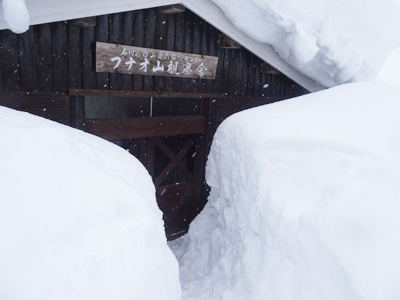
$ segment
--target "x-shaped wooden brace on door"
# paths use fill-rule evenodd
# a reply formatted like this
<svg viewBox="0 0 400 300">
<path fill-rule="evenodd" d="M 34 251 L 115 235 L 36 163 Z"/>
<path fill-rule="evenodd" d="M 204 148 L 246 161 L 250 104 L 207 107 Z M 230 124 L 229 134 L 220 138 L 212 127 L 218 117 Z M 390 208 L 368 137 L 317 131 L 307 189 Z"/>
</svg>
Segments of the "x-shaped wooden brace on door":
<svg viewBox="0 0 400 300">
<path fill-rule="evenodd" d="M 198 137 L 194 136 L 191 136 L 184 146 L 179 151 L 176 155 L 170 149 L 161 139 L 157 138 L 154 139 L 155 145 L 157 145 L 171 161 L 154 181 L 156 188 L 159 187 L 166 177 L 172 170 L 175 166 L 190 180 L 193 175 L 181 161 L 181 160 L 187 152 L 195 143 Z"/>
</svg>

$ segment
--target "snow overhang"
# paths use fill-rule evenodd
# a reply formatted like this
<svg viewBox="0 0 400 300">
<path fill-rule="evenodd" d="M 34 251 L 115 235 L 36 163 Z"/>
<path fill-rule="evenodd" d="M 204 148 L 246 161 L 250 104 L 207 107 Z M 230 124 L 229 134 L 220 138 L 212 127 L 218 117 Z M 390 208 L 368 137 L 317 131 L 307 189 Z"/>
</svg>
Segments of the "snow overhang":
<svg viewBox="0 0 400 300">
<path fill-rule="evenodd" d="M 177 4 L 177 0 L 115 0 L 111 2 L 107 0 L 25 0 L 30 14 L 30 25 L 34 25 L 101 15 L 143 9 L 168 5 Z M 306 76 L 297 71 L 282 59 L 270 45 L 258 42 L 250 38 L 241 31 L 237 29 L 218 6 L 210 0 L 184 0 L 178 3 L 183 5 L 216 28 L 236 41 L 248 50 L 311 92 L 316 92 L 325 88 Z M 8 28 L 4 20 L 2 7 L 0 5 L 0 30 Z"/>
</svg>

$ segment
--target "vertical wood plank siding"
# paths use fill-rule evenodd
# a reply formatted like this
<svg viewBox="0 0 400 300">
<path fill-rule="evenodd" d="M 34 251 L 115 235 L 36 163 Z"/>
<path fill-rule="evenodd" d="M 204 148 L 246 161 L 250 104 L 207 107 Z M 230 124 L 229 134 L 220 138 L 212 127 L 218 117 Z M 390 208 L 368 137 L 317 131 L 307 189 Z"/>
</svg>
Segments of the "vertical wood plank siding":
<svg viewBox="0 0 400 300">
<path fill-rule="evenodd" d="M 82 65 L 82 47 L 81 40 L 82 40 L 80 28 L 76 26 L 68 26 L 68 55 L 69 81 L 69 85 L 68 83 L 69 88 L 74 87 L 77 89 L 82 88 L 82 71 L 81 73 Z"/>
<path fill-rule="evenodd" d="M 67 21 L 33 26 L 25 34 L 17 35 L 7 30 L 0 31 L 0 91 L 51 92 L 66 92 L 72 88 L 178 92 L 221 92 L 231 96 L 283 97 L 288 98 L 305 92 L 302 88 L 284 75 L 263 74 L 259 72 L 262 61 L 244 48 L 238 49 L 221 49 L 216 47 L 219 31 L 187 9 L 184 13 L 165 15 L 153 8 L 144 10 L 99 16 L 97 18 L 95 27 L 78 27 Z M 208 55 L 219 56 L 216 80 L 172 78 L 153 76 L 96 73 L 94 66 L 96 41 Z"/>
<path fill-rule="evenodd" d="M 18 50 L 18 39 L 17 35 L 8 30 L 2 30 L 0 37 L 0 57 L 1 69 L 2 87 L 4 91 L 16 91 L 21 90 L 20 73 L 20 68 Z"/>
<path fill-rule="evenodd" d="M 39 115 L 83 130 L 88 129 L 85 114 L 95 110 L 102 110 L 101 114 L 119 111 L 120 117 L 147 116 L 150 111 L 150 104 L 141 106 L 150 99 L 145 97 L 137 102 L 107 96 L 107 101 L 101 100 L 97 106 L 90 107 L 90 97 L 68 95 L 68 89 L 100 89 L 102 93 L 108 90 L 140 91 L 182 93 L 217 93 L 226 97 L 203 99 L 154 99 L 154 116 L 171 116 L 191 114 L 200 114 L 206 125 L 202 132 L 201 142 L 185 156 L 193 158 L 196 152 L 196 162 L 189 160 L 188 166 L 192 170 L 201 170 L 194 173 L 195 189 L 182 187 L 176 193 L 185 192 L 186 198 L 172 197 L 171 204 L 176 199 L 180 201 L 178 213 L 171 213 L 171 207 L 164 207 L 168 234 L 182 233 L 197 213 L 205 204 L 207 197 L 207 191 L 204 184 L 204 169 L 205 162 L 200 145 L 205 141 L 205 155 L 208 154 L 213 136 L 218 125 L 231 114 L 249 108 L 289 98 L 306 93 L 302 87 L 283 75 L 260 73 L 262 61 L 243 47 L 239 49 L 225 49 L 217 47 L 219 31 L 190 11 L 169 15 L 158 12 L 156 8 L 98 16 L 94 27 L 79 27 L 68 21 L 32 26 L 25 34 L 17 35 L 8 30 L 0 30 L 0 104 Z M 95 42 L 102 42 L 213 56 L 219 57 L 215 80 L 207 79 L 100 73 L 95 72 Z M 153 139 L 143 139 L 136 145 L 140 145 L 139 158 L 144 162 L 151 174 L 165 162 L 155 162 L 155 157 L 163 159 Z M 175 144 L 180 140 L 185 141 L 186 136 L 170 140 Z M 113 132 L 115 125 L 109 123 L 109 132 Z M 164 201 L 159 201 L 162 210 Z M 143 120 L 152 118 L 135 118 Z"/>
<path fill-rule="evenodd" d="M 145 11 L 145 26 L 144 30 L 145 34 L 144 45 L 145 48 L 151 48 L 151 49 L 155 48 L 155 44 L 156 34 L 157 33 L 156 28 L 157 21 L 156 18 L 156 9 L 150 9 Z M 147 91 L 151 91 L 155 90 L 154 87 L 154 80 L 155 76 L 144 76 L 144 90 Z"/>
<path fill-rule="evenodd" d="M 134 29 L 134 33 L 133 46 L 144 47 L 144 41 L 145 37 L 144 32 L 144 10 L 140 10 L 135 12 Z M 143 90 L 143 86 L 144 76 L 142 75 L 133 75 L 133 77 L 134 85 L 133 90 L 139 91 Z"/>
<path fill-rule="evenodd" d="M 101 42 L 109 42 L 109 17 L 112 17 L 108 15 L 103 15 L 98 17 L 97 16 L 96 29 L 96 39 L 94 40 Z M 108 89 L 110 88 L 109 81 L 109 74 L 107 73 L 95 73 L 97 82 L 96 87 L 98 89 Z M 93 59 L 95 59 L 95 55 L 93 52 Z M 92 72 L 95 70 L 91 70 Z"/>
<path fill-rule="evenodd" d="M 127 12 L 122 14 L 121 19 L 122 17 L 121 24 L 121 32 L 120 43 L 124 45 L 132 45 L 134 37 L 133 32 L 133 26 L 134 12 Z M 128 74 L 120 74 L 121 82 L 121 89 L 124 90 L 132 90 L 133 88 L 133 76 Z"/>
<path fill-rule="evenodd" d="M 53 79 L 54 91 L 58 91 L 65 92 L 69 88 L 68 77 L 68 47 L 67 30 L 67 26 L 66 22 L 58 22 L 52 24 L 51 28 L 52 40 L 52 46 L 53 68 Z M 23 87 L 23 79 L 21 76 L 21 83 Z M 29 91 L 31 90 L 23 89 L 25 91 Z M 40 79 L 41 81 L 40 76 L 36 76 Z M 31 73 L 32 75 L 35 73 Z"/>
<path fill-rule="evenodd" d="M 121 44 L 122 39 L 121 34 L 121 14 L 112 14 L 109 20 L 109 42 L 112 43 L 117 44 Z M 111 74 L 109 75 L 110 85 L 110 89 L 119 90 L 121 90 L 122 86 L 122 82 L 121 84 L 122 79 L 121 74 L 115 73 L 116 74 Z"/>
</svg>

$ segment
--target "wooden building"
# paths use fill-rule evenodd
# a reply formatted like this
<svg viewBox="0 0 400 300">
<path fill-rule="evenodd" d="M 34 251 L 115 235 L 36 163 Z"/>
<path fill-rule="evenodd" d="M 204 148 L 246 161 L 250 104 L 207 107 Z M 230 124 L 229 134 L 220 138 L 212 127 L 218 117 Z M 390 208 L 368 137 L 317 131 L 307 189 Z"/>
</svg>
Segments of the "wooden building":
<svg viewBox="0 0 400 300">
<path fill-rule="evenodd" d="M 314 82 L 294 70 L 278 57 L 270 46 L 253 41 L 235 28 L 215 4 L 208 0 L 189 0 L 177 5 L 170 1 L 115 0 L 111 8 L 106 0 L 91 1 L 27 0 L 32 25 L 26 33 L 17 35 L 6 29 L 4 20 L 0 20 L 0 105 L 26 111 L 97 135 L 124 147 L 139 159 L 148 170 L 155 183 L 158 203 L 164 214 L 167 237 L 172 239 L 186 232 L 188 225 L 206 203 L 207 188 L 204 182 L 204 170 L 207 154 L 217 126 L 229 115 L 248 108 L 289 98 L 320 89 Z M 103 58 L 109 50 L 100 50 L 102 45 L 119 52 Z M 105 70 L 100 67 L 109 64 Z M 205 70 L 212 72 L 206 76 Z"/>
</svg>

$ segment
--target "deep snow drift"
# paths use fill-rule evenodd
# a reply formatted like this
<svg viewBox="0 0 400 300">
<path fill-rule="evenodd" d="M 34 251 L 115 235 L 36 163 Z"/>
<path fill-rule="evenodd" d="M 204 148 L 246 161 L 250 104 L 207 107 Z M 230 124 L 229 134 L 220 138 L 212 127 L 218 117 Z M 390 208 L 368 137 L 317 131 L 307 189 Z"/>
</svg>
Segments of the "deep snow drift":
<svg viewBox="0 0 400 300">
<path fill-rule="evenodd" d="M 0 299 L 31 300 L 84 300 L 163 299 L 168 300 L 181 298 L 177 261 L 167 246 L 161 213 L 156 203 L 154 186 L 145 168 L 131 155 L 121 148 L 94 136 L 32 115 L 0 107 Z"/>
<path fill-rule="evenodd" d="M 370 1 L 360 0 L 303 0 L 299 1 L 287 0 L 230 0 L 212 0 L 219 6 L 236 27 L 255 40 L 272 45 L 282 58 L 300 72 L 326 87 L 330 87 L 347 82 L 362 81 L 370 81 L 376 76 L 387 58 L 396 47 L 400 46 L 400 7 L 395 0 Z"/>
<path fill-rule="evenodd" d="M 275 299 L 317 300 L 358 299 L 400 299 L 400 117 L 400 89 L 369 83 L 353 83 L 293 99 L 248 110 L 231 116 L 219 127 L 214 139 L 207 166 L 206 180 L 212 189 L 208 204 L 191 225 L 188 235 L 170 244 L 179 259 L 183 299 L 244 300 Z"/>
</svg>

